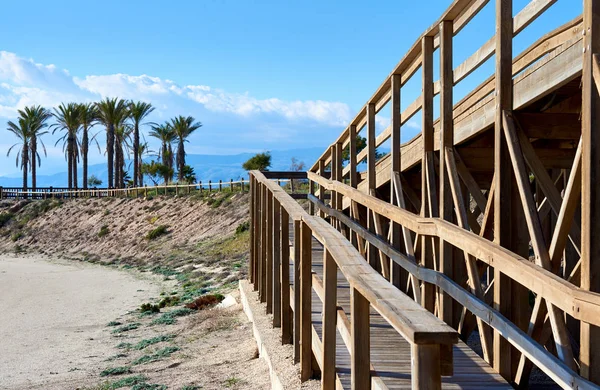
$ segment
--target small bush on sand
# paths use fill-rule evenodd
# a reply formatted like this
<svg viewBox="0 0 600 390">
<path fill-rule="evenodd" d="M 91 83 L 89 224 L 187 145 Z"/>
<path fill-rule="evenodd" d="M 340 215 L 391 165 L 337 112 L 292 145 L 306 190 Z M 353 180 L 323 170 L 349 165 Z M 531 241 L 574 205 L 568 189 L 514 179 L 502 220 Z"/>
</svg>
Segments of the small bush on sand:
<svg viewBox="0 0 600 390">
<path fill-rule="evenodd" d="M 118 389 L 126 387 L 130 387 L 132 386 L 141 384 L 146 383 L 147 379 L 147 378 L 141 375 L 135 375 L 137 376 L 133 376 L 121 379 L 110 384 L 109 387 L 111 390 L 114 389 Z"/>
<path fill-rule="evenodd" d="M 2 227 L 6 225 L 14 216 L 14 214 L 10 212 L 2 212 L 4 213 L 0 213 L 0 227 Z"/>
<path fill-rule="evenodd" d="M 176 335 L 170 334 L 166 335 L 162 335 L 147 339 L 142 340 L 133 346 L 132 348 L 136 350 L 140 350 L 144 349 L 149 346 L 152 345 L 162 342 L 170 341 L 174 339 Z"/>
<path fill-rule="evenodd" d="M 169 296 L 164 298 L 158 303 L 159 308 L 171 307 L 176 305 L 180 302 L 180 298 L 177 296 Z"/>
<path fill-rule="evenodd" d="M 200 297 L 189 303 L 185 305 L 185 307 L 194 310 L 200 310 L 217 305 L 219 303 L 224 299 L 224 296 L 219 294 L 209 294 Z"/>
<path fill-rule="evenodd" d="M 169 357 L 173 353 L 180 350 L 180 348 L 175 346 L 170 346 L 160 350 L 153 354 L 143 356 L 133 361 L 131 365 L 138 365 L 145 364 L 161 360 Z"/>
<path fill-rule="evenodd" d="M 140 310 L 143 313 L 156 313 L 160 312 L 160 307 L 157 305 L 149 303 L 145 303 L 141 305 Z"/>
<path fill-rule="evenodd" d="M 238 235 L 244 232 L 249 230 L 249 221 L 246 221 L 242 223 L 236 228 L 235 234 Z"/>
<path fill-rule="evenodd" d="M 132 390 L 166 390 L 167 386 L 166 385 L 152 384 L 145 383 L 141 383 L 141 384 L 134 385 L 131 389 Z"/>
<path fill-rule="evenodd" d="M 100 373 L 100 376 L 108 376 L 121 375 L 126 374 L 131 372 L 129 367 L 124 366 L 122 367 L 107 368 Z"/>
<path fill-rule="evenodd" d="M 128 331 L 137 329 L 140 325 L 139 323 L 134 323 L 126 325 L 125 325 L 121 327 L 117 328 L 112 331 L 113 334 L 116 334 L 126 332 Z"/>
<path fill-rule="evenodd" d="M 171 325 L 176 323 L 176 317 L 185 316 L 191 314 L 193 310 L 186 308 L 179 308 L 163 314 L 159 317 L 154 319 L 151 324 L 158 325 Z"/>
<path fill-rule="evenodd" d="M 146 235 L 146 239 L 149 240 L 153 240 L 168 233 L 168 226 L 164 225 L 159 225 L 158 227 L 152 230 Z"/>
<path fill-rule="evenodd" d="M 24 233 L 20 231 L 11 235 L 11 240 L 14 242 L 18 241 L 19 239 L 23 237 Z"/>
<path fill-rule="evenodd" d="M 112 327 L 122 325 L 122 323 L 118 321 L 112 321 L 108 323 L 107 326 Z"/>
<path fill-rule="evenodd" d="M 107 225 L 103 225 L 98 233 L 98 237 L 100 238 L 106 236 L 109 232 L 108 226 Z"/>
</svg>

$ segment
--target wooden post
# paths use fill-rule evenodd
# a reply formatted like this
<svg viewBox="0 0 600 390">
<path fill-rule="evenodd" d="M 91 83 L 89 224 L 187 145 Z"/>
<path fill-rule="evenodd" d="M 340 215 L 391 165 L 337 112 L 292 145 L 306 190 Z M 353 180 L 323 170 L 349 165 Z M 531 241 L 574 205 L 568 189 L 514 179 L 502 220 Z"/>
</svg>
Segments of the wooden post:
<svg viewBox="0 0 600 390">
<path fill-rule="evenodd" d="M 312 377 L 312 281 L 311 263 L 312 253 L 312 233 L 306 222 L 301 222 L 301 239 L 300 246 L 301 250 L 300 257 L 300 359 L 301 381 L 306 381 Z"/>
<path fill-rule="evenodd" d="M 275 273 L 273 257 L 273 244 L 274 240 L 273 233 L 274 228 L 273 221 L 273 194 L 265 185 L 266 191 L 266 200 L 267 202 L 264 216 L 266 220 L 266 313 L 269 314 L 273 313 L 274 272 Z"/>
<path fill-rule="evenodd" d="M 583 145 L 582 158 L 581 239 L 581 289 L 600 293 L 600 243 L 598 239 L 600 215 L 600 135 L 598 131 L 600 124 L 600 92 L 598 88 L 600 81 L 600 76 L 594 72 L 594 66 L 599 67 L 600 41 L 600 2 L 592 0 L 584 0 L 583 18 L 584 26 L 584 58 L 582 79 L 583 85 L 582 110 L 582 141 Z M 594 326 L 582 321 L 580 335 L 580 353 L 581 375 L 596 384 L 600 384 L 600 327 Z"/>
<path fill-rule="evenodd" d="M 210 179 L 208 185 L 209 193 L 212 192 L 212 184 Z"/>
<path fill-rule="evenodd" d="M 300 363 L 300 358 L 301 324 L 300 326 L 301 318 L 300 314 L 301 312 L 301 289 L 300 274 L 301 252 L 301 220 L 293 220 L 294 234 L 294 324 L 293 328 L 294 336 L 294 363 Z"/>
<path fill-rule="evenodd" d="M 177 182 L 176 187 L 176 196 L 180 195 L 179 194 L 179 185 Z"/>
<path fill-rule="evenodd" d="M 3 187 L 1 185 L 0 188 L 0 199 L 1 201 L 4 197 L 3 191 Z"/>
<path fill-rule="evenodd" d="M 292 314 L 290 306 L 290 256 L 289 233 L 289 215 L 283 206 L 281 208 L 281 234 L 280 236 L 281 244 L 281 313 L 282 317 L 281 322 L 282 344 L 288 344 L 292 343 L 293 336 L 292 321 Z"/>
<path fill-rule="evenodd" d="M 294 193 L 295 188 L 293 187 L 295 187 L 294 183 L 294 179 L 290 179 L 290 185 L 291 193 Z"/>
<path fill-rule="evenodd" d="M 233 185 L 233 179 L 230 179 L 230 185 L 229 183 L 230 188 L 230 192 L 232 192 L 232 194 L 234 190 Z"/>
<path fill-rule="evenodd" d="M 318 161 L 318 166 L 319 174 L 324 177 L 325 164 L 323 160 L 322 159 Z M 324 203 L 325 199 L 325 189 L 323 186 L 319 186 L 319 200 Z M 325 218 L 325 214 L 324 212 L 320 210 L 318 215 L 322 218 Z"/>
<path fill-rule="evenodd" d="M 397 174 L 401 174 L 401 79 L 401 74 L 391 74 L 391 148 L 390 152 L 391 156 L 391 163 L 390 200 L 392 204 L 398 206 L 399 202 L 396 196 L 396 190 L 393 178 Z M 391 271 L 391 282 L 397 287 L 404 289 L 406 285 L 408 276 L 407 272 L 394 262 L 392 262 Z M 390 222 L 391 236 L 391 244 L 396 250 L 401 250 L 401 226 L 394 222 Z"/>
<path fill-rule="evenodd" d="M 371 389 L 370 366 L 370 306 L 368 300 L 363 296 L 354 287 L 350 289 L 351 306 L 351 383 L 352 390 Z"/>
<path fill-rule="evenodd" d="M 504 110 L 512 110 L 513 101 L 512 62 L 512 47 L 513 27 L 512 0 L 496 0 L 496 28 L 495 39 L 496 43 L 495 56 L 496 61 L 495 80 L 496 105 L 495 120 L 495 136 L 494 165 L 495 169 L 494 220 L 494 241 L 498 244 L 509 249 L 513 250 L 515 241 L 513 237 L 512 217 L 514 213 L 512 204 L 513 192 L 512 184 L 513 180 L 511 161 L 502 127 L 502 114 Z M 514 321 L 511 308 L 513 299 L 517 298 L 511 279 L 501 273 L 498 269 L 494 269 L 494 308 L 509 319 Z M 513 361 L 510 343 L 498 331 L 494 331 L 493 350 L 493 368 L 509 381 L 512 381 L 512 371 Z"/>
<path fill-rule="evenodd" d="M 342 154 L 342 143 L 334 143 L 336 161 L 335 168 L 335 180 L 343 183 Z M 335 209 L 341 212 L 342 208 L 342 200 L 343 202 L 342 194 L 336 191 L 335 195 L 336 199 L 335 204 Z M 341 231 L 342 225 L 338 219 L 336 228 Z"/>
<path fill-rule="evenodd" d="M 412 389 L 423 389 L 434 390 L 441 389 L 440 347 L 440 344 L 414 344 L 411 346 L 412 352 L 411 365 Z"/>
<path fill-rule="evenodd" d="M 433 167 L 434 134 L 433 121 L 433 36 L 424 36 L 421 43 L 422 49 L 422 128 L 423 150 L 421 165 L 421 191 L 422 195 L 421 204 L 421 215 L 424 217 L 438 217 L 436 190 L 435 185 L 435 171 Z M 421 262 L 424 267 L 435 270 L 434 239 L 427 237 L 421 237 Z M 423 282 L 421 304 L 433 314 L 435 307 L 435 296 L 436 292 L 433 284 Z"/>
<path fill-rule="evenodd" d="M 144 197 L 146 198 L 148 197 L 148 193 L 147 184 L 144 184 Z"/>
<path fill-rule="evenodd" d="M 333 181 L 337 181 L 337 164 L 338 160 L 336 155 L 337 151 L 334 144 L 329 147 L 331 159 L 331 175 L 330 179 Z M 332 190 L 331 195 L 330 203 L 332 208 L 335 209 L 337 208 L 337 197 L 336 192 Z M 337 225 L 336 218 L 330 215 L 330 222 L 332 226 L 336 227 Z"/>
<path fill-rule="evenodd" d="M 315 190 L 315 186 L 313 181 L 311 180 L 309 180 L 309 193 L 314 196 Z M 315 206 L 313 202 L 309 202 L 309 213 L 310 215 L 314 215 L 315 213 Z"/>
<path fill-rule="evenodd" d="M 250 215 L 250 233 L 249 231 L 250 239 L 250 251 L 248 273 L 249 279 L 252 284 L 256 283 L 255 282 L 255 271 L 254 273 L 255 265 L 256 251 L 255 240 L 255 236 L 256 228 L 255 224 L 256 220 L 256 210 L 255 205 L 256 199 L 254 191 L 255 186 L 253 182 L 253 177 L 254 176 L 250 175 L 250 202 L 249 200 L 250 208 L 249 207 Z"/>
<path fill-rule="evenodd" d="M 280 202 L 272 195 L 271 211 L 272 210 L 271 216 L 272 220 L 272 242 L 273 276 L 273 327 L 281 327 L 281 316 L 282 312 L 281 307 L 281 239 L 280 237 L 281 229 Z"/>
<path fill-rule="evenodd" d="M 440 23 L 440 81 L 441 85 L 440 92 L 440 123 L 441 135 L 439 181 L 440 194 L 439 196 L 440 218 L 453 223 L 454 210 L 448 168 L 445 159 L 449 149 L 453 149 L 454 138 L 453 127 L 453 77 L 452 48 L 453 28 L 452 21 L 446 20 Z M 439 261 L 440 271 L 449 277 L 453 278 L 453 247 L 440 238 Z M 451 296 L 440 291 L 438 317 L 448 324 L 453 325 L 453 302 Z M 451 152 L 450 157 L 454 158 Z"/>
<path fill-rule="evenodd" d="M 350 187 L 356 188 L 358 183 L 357 182 L 357 153 L 356 144 L 357 130 L 356 125 L 351 124 L 349 127 L 349 164 L 350 170 L 349 175 Z"/>
<path fill-rule="evenodd" d="M 367 108 L 367 179 L 367 190 L 369 195 L 373 195 L 376 190 L 376 173 L 375 148 L 376 138 L 375 133 L 376 125 L 375 121 L 376 111 L 375 103 L 368 103 Z M 372 267 L 379 270 L 377 259 L 377 248 L 367 243 L 367 260 Z M 371 210 L 367 208 L 367 228 L 371 233 L 376 234 L 373 217 Z"/>
<path fill-rule="evenodd" d="M 222 192 L 222 180 L 219 180 L 219 192 Z"/>
<path fill-rule="evenodd" d="M 335 383 L 336 379 L 336 338 L 337 316 L 337 265 L 329 251 L 325 248 L 323 256 L 324 274 L 323 278 L 324 288 L 323 317 L 323 328 L 322 332 L 323 346 L 322 350 L 323 354 L 322 359 L 323 364 L 321 380 L 323 390 L 334 390 L 336 387 Z"/>
<path fill-rule="evenodd" d="M 202 193 L 203 193 L 202 181 L 200 181 L 198 182 L 199 192 Z"/>
<path fill-rule="evenodd" d="M 268 271 L 266 262 L 267 256 L 267 236 L 268 232 L 267 227 L 267 216 L 266 216 L 268 207 L 267 204 L 268 190 L 264 183 L 261 187 L 261 200 L 260 213 L 261 233 L 260 246 L 261 244 L 260 270 L 261 268 L 260 277 L 261 282 L 259 291 L 260 293 L 260 302 L 267 302 L 267 277 Z"/>
</svg>

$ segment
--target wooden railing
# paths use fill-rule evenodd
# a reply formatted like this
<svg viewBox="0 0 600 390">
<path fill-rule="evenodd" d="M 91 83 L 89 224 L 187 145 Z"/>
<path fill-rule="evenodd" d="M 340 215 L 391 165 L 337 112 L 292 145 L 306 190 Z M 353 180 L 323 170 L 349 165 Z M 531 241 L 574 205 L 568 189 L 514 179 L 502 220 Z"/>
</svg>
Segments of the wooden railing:
<svg viewBox="0 0 600 390">
<path fill-rule="evenodd" d="M 331 146 L 327 148 L 309 171 L 311 210 L 328 219 L 384 277 L 458 331 L 465 340 L 477 328 L 485 360 L 510 382 L 525 387 L 534 364 L 563 388 L 596 388 L 600 383 L 600 243 L 597 239 L 600 213 L 600 161 L 597 119 L 600 115 L 600 10 L 596 0 L 583 0 L 583 15 L 545 34 L 517 56 L 513 55 L 514 38 L 558 0 L 532 0 L 513 17 L 513 0 L 495 0 L 495 35 L 458 66 L 453 64 L 453 44 L 455 37 L 490 1 L 486 0 L 456 0 L 435 24 L 424 32 Z M 494 56 L 494 73 L 454 104 L 454 87 Z M 421 94 L 402 111 L 400 101 L 406 84 L 420 70 Z M 421 112 L 420 131 L 411 141 L 401 144 L 401 127 Z M 386 106 L 391 113 L 390 126 L 377 133 L 376 117 Z M 434 50 L 439 49 L 439 80 L 434 79 Z M 376 150 L 389 141 L 390 152 L 377 158 Z M 367 147 L 357 151 L 357 135 L 366 137 Z M 434 96 L 439 95 L 439 118 L 434 118 Z M 348 162 L 342 160 L 343 149 L 348 148 Z M 577 7 L 581 5 L 567 0 L 559 1 Z M 488 162 L 489 168 L 477 166 Z"/>
<path fill-rule="evenodd" d="M 173 184 L 136 187 L 118 188 L 111 189 L 107 188 L 71 189 L 64 187 L 39 187 L 35 189 L 31 189 L 23 190 L 22 188 L 8 187 L 0 187 L 0 199 L 42 199 L 59 198 L 63 199 L 74 198 L 119 197 L 135 197 L 153 195 L 166 195 L 171 194 L 176 195 L 194 192 L 214 191 L 221 192 L 225 190 L 230 191 L 238 191 L 242 192 L 246 191 L 249 184 L 249 180 L 232 180 L 226 181 L 220 180 L 215 182 L 211 181 L 186 184 Z M 279 182 L 284 183 L 289 180 L 284 179 Z"/>
<path fill-rule="evenodd" d="M 322 389 L 335 389 L 339 381 L 336 372 L 336 328 L 340 332 L 351 357 L 352 389 L 368 389 L 374 384 L 379 388 L 387 388 L 379 377 L 371 377 L 369 312 L 372 307 L 412 346 L 412 388 L 440 389 L 442 372 L 447 375 L 452 373 L 451 345 L 457 342 L 457 333 L 387 281 L 374 270 L 344 236 L 322 219 L 311 216 L 273 180 L 272 173 L 268 178 L 260 171 L 251 171 L 250 178 L 251 250 L 249 276 L 262 302 L 266 302 L 267 313 L 273 313 L 273 326 L 281 328 L 282 342 L 294 344 L 296 356 L 300 363 L 302 380 L 306 380 L 312 376 L 312 356 L 314 355 L 321 371 Z M 351 313 L 346 313 L 337 304 L 337 278 L 339 270 L 351 287 Z M 311 317 L 313 289 L 323 304 L 323 332 L 321 340 L 313 328 Z M 312 271 L 312 237 L 323 245 L 323 260 L 324 272 L 322 281 Z M 290 295 L 290 263 L 293 259 L 293 299 Z M 293 246 L 289 240 L 290 228 L 293 229 Z"/>
</svg>

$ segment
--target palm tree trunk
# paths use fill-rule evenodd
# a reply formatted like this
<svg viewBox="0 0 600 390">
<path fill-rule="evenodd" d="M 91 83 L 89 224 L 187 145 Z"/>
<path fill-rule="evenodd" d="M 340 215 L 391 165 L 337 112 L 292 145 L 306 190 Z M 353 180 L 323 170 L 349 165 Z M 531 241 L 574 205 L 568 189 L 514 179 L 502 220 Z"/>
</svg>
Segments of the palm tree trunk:
<svg viewBox="0 0 600 390">
<path fill-rule="evenodd" d="M 73 168 L 73 184 L 75 189 L 79 188 L 78 187 L 78 174 L 77 170 L 78 166 L 78 158 L 76 146 L 76 141 L 75 137 L 72 138 L 74 138 L 72 142 L 74 146 L 73 146 L 72 150 L 73 154 L 72 160 Z"/>
<path fill-rule="evenodd" d="M 114 185 L 113 176 L 113 171 L 114 165 L 113 167 L 114 149 L 114 125 L 110 124 L 107 129 L 107 148 L 108 182 L 108 187 L 112 189 Z"/>
<path fill-rule="evenodd" d="M 32 191 L 36 191 L 36 181 L 37 159 L 37 137 L 33 134 L 31 141 L 31 152 L 32 160 L 31 164 L 32 180 Z"/>
<path fill-rule="evenodd" d="M 28 168 L 29 152 L 28 146 L 26 142 L 25 142 L 22 149 L 22 155 L 21 160 L 22 158 L 23 176 L 23 191 L 27 191 L 27 172 Z"/>
<path fill-rule="evenodd" d="M 83 188 L 86 189 L 88 188 L 88 182 L 87 184 L 88 174 L 88 143 L 89 145 L 88 136 L 88 131 L 87 126 L 83 128 L 82 141 L 82 145 L 81 145 L 83 164 Z"/>
<path fill-rule="evenodd" d="M 70 138 L 67 141 L 67 152 L 68 174 L 68 188 L 71 189 L 73 188 L 73 165 L 72 160 L 73 156 L 72 149 L 72 142 Z"/>
<path fill-rule="evenodd" d="M 182 140 L 181 138 L 178 147 L 177 155 L 178 175 L 178 179 L 179 181 L 183 181 L 183 174 L 185 162 L 185 154 L 183 138 Z"/>
<path fill-rule="evenodd" d="M 134 187 L 137 187 L 138 183 L 139 161 L 139 129 L 137 123 L 136 124 L 134 130 L 133 151 L 134 157 L 134 161 L 133 165 L 134 165 L 133 179 Z"/>
</svg>

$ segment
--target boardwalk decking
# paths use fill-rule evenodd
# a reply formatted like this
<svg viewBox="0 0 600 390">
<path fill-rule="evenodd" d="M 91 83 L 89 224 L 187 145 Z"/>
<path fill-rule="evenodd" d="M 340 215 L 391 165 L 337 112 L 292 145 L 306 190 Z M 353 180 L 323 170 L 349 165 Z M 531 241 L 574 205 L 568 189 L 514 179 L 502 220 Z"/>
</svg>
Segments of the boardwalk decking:
<svg viewBox="0 0 600 390">
<path fill-rule="evenodd" d="M 411 389 L 411 351 L 410 344 L 399 335 L 378 313 L 371 309 L 370 322 L 371 332 L 371 362 L 375 369 L 374 376 L 379 376 L 389 389 Z M 460 341 L 453 349 L 454 367 L 454 375 L 442 377 L 442 389 L 479 389 L 483 388 L 500 389 L 513 389 L 510 385 L 470 348 L 464 342 Z M 350 373 L 351 369 L 350 355 L 338 330 L 337 334 L 336 361 L 337 374 L 344 389 L 351 389 Z M 342 273 L 338 271 L 338 286 L 337 290 L 338 306 L 343 307 L 346 313 L 350 313 L 350 302 L 349 285 Z M 312 302 L 312 324 L 317 335 L 322 339 L 322 313 L 323 303 L 313 289 Z M 312 270 L 322 280 L 323 278 L 323 246 L 313 237 L 312 252 Z M 294 267 L 293 262 L 290 266 L 290 284 L 293 290 L 294 276 Z M 292 226 L 290 230 L 290 242 L 294 243 Z M 292 246 L 290 253 L 294 252 Z"/>
</svg>

